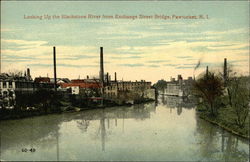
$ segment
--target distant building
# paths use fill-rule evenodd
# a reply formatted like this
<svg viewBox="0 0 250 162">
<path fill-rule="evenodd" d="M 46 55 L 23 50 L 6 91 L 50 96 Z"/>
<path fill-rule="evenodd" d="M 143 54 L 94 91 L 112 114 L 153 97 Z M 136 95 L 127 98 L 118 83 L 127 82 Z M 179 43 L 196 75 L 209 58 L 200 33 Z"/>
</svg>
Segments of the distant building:
<svg viewBox="0 0 250 162">
<path fill-rule="evenodd" d="M 109 99 L 118 98 L 123 95 L 123 98 L 131 98 L 131 100 L 134 100 L 136 95 L 141 95 L 142 98 L 150 98 L 155 99 L 155 89 L 152 89 L 151 86 L 151 82 L 147 82 L 144 80 L 138 82 L 124 81 L 118 81 L 117 78 L 117 73 L 115 72 L 114 80 L 112 82 L 111 77 L 107 71 L 106 76 L 104 73 L 104 59 L 103 54 L 104 56 L 103 47 L 100 47 L 100 68 L 99 75 L 100 91 L 103 98 Z M 89 79 L 88 75 L 87 78 L 88 79 Z"/>
<path fill-rule="evenodd" d="M 101 84 L 98 82 L 87 82 L 84 80 L 76 79 L 78 80 L 71 80 L 71 82 L 67 83 L 59 83 L 60 87 L 59 85 L 59 90 L 63 90 L 66 91 L 67 89 L 71 89 L 71 94 L 80 95 L 78 94 L 83 94 L 87 96 L 91 94 L 91 92 L 95 91 L 96 92 L 101 88 Z"/>
<path fill-rule="evenodd" d="M 167 87 L 164 89 L 163 94 L 165 95 L 174 96 L 178 96 L 183 97 L 181 96 L 186 96 L 190 95 L 192 86 L 194 79 L 193 81 L 192 77 L 188 77 L 188 79 L 184 80 L 183 79 L 181 75 L 178 75 L 177 80 L 174 80 L 176 79 L 171 77 L 169 82 L 167 82 Z"/>
<path fill-rule="evenodd" d="M 109 98 L 113 98 L 118 97 L 121 93 L 126 92 L 136 93 L 139 94 L 143 94 L 145 99 L 146 98 L 155 99 L 155 89 L 152 89 L 151 86 L 151 82 L 147 82 L 143 80 L 134 82 L 130 81 L 110 81 L 104 88 L 104 93 L 105 97 Z"/>
<path fill-rule="evenodd" d="M 68 83 L 71 81 L 67 78 L 57 78 L 56 81 L 57 79 L 57 84 L 62 83 Z M 50 83 L 54 83 L 54 78 L 50 78 Z"/>
<path fill-rule="evenodd" d="M 54 83 L 54 78 L 44 77 L 43 77 L 39 76 L 41 77 L 36 77 L 34 80 L 35 83 Z M 71 81 L 67 78 L 58 78 L 56 79 L 58 84 L 63 83 L 68 83 Z"/>
<path fill-rule="evenodd" d="M 36 77 L 34 80 L 35 83 L 50 83 L 50 78 L 48 77 Z"/>
<path fill-rule="evenodd" d="M 30 93 L 32 93 L 40 89 L 51 89 L 54 87 L 52 83 L 50 83 L 49 78 L 45 77 L 41 77 L 37 78 L 33 81 L 30 74 L 30 70 L 28 69 L 27 68 L 27 73 L 23 74 L 25 75 L 23 76 L 19 74 L 15 75 L 16 74 L 10 75 L 11 74 L 1 73 L 0 76 L 0 104 L 6 103 L 7 105 L 7 107 L 12 107 L 14 103 L 14 101 L 11 105 L 10 101 L 12 101 L 16 99 L 17 94 Z"/>
</svg>

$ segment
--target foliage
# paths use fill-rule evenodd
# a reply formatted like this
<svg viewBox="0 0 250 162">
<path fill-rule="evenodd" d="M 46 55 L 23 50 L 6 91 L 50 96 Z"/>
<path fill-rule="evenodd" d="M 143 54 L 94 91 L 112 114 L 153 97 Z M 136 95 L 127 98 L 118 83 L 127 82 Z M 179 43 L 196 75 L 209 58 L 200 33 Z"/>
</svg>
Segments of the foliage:
<svg viewBox="0 0 250 162">
<path fill-rule="evenodd" d="M 208 72 L 208 74 L 205 74 L 200 77 L 202 78 L 200 78 L 194 82 L 194 89 L 195 95 L 201 98 L 205 107 L 208 109 L 213 116 L 217 115 L 217 109 L 219 105 L 221 102 L 221 98 L 220 98 L 223 94 L 223 83 L 222 79 L 218 76 L 211 72 Z"/>
<path fill-rule="evenodd" d="M 8 74 L 9 76 L 18 77 L 22 77 L 23 76 L 23 72 L 19 70 L 14 69 L 14 70 L 9 71 Z"/>
<path fill-rule="evenodd" d="M 168 82 L 162 79 L 160 80 L 158 80 L 157 83 L 156 82 L 153 86 L 158 90 L 163 90 L 165 87 L 166 89 L 167 83 Z"/>
<path fill-rule="evenodd" d="M 229 104 L 233 109 L 236 115 L 235 123 L 241 128 L 245 126 L 245 123 L 248 115 L 249 109 L 250 98 L 249 97 L 249 88 L 248 79 L 250 78 L 244 77 L 234 77 L 229 79 L 231 80 L 227 82 L 227 87 L 229 102 Z"/>
</svg>

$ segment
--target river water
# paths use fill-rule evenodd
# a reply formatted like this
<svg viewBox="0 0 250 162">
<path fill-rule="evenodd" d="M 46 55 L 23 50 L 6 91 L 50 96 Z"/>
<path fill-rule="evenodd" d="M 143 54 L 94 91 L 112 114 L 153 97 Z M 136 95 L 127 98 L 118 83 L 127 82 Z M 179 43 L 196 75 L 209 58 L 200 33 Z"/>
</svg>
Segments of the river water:
<svg viewBox="0 0 250 162">
<path fill-rule="evenodd" d="M 161 97 L 157 103 L 149 103 L 131 106 L 89 110 L 80 112 L 72 113 L 57 114 L 16 120 L 1 121 L 1 160 L 21 160 L 25 161 L 30 160 L 62 160 L 83 161 L 87 160 L 102 161 L 118 160 L 123 161 L 196 161 L 249 161 L 249 150 L 248 141 L 227 132 L 197 117 L 195 112 L 194 105 L 179 98 L 171 97 Z"/>
</svg>

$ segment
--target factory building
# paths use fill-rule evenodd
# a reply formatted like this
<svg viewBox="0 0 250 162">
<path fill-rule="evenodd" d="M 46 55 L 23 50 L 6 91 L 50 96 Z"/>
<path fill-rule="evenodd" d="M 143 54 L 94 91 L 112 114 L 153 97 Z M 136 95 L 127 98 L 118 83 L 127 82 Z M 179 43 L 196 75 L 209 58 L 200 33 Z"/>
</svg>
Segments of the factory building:
<svg viewBox="0 0 250 162">
<path fill-rule="evenodd" d="M 43 78 L 41 79 L 40 77 L 39 81 L 36 79 L 33 81 L 30 74 L 30 70 L 28 67 L 27 72 L 27 74 L 25 71 L 24 76 L 20 75 L 11 75 L 4 73 L 3 72 L 0 76 L 0 103 L 6 103 L 7 107 L 12 107 L 14 106 L 10 102 L 10 101 L 14 101 L 16 99 L 16 95 L 17 93 L 21 94 L 26 93 L 32 93 L 37 90 L 42 89 L 51 89 L 54 87 L 52 83 L 47 82 L 47 80 Z"/>
<path fill-rule="evenodd" d="M 104 98 L 109 99 L 118 98 L 122 95 L 127 94 L 131 95 L 129 97 L 131 98 L 133 94 L 137 94 L 142 97 L 145 98 L 155 99 L 155 89 L 151 88 L 151 82 L 147 82 L 144 80 L 138 81 L 132 82 L 134 81 L 125 81 L 121 80 L 119 82 L 117 79 L 117 74 L 115 71 L 114 80 L 111 80 L 111 77 L 108 72 L 105 76 L 104 73 L 104 65 L 103 60 L 104 62 L 103 55 L 103 47 L 100 47 L 100 69 L 99 76 L 101 87 L 101 91 L 103 95 Z"/>
<path fill-rule="evenodd" d="M 178 75 L 177 78 L 177 80 L 174 80 L 176 79 L 171 77 L 169 82 L 167 82 L 167 87 L 164 89 L 163 94 L 165 95 L 174 96 L 178 96 L 182 97 L 187 96 L 190 94 L 191 94 L 191 90 L 194 79 L 193 81 L 192 77 L 188 77 L 188 79 L 184 80 L 181 75 Z"/>
</svg>

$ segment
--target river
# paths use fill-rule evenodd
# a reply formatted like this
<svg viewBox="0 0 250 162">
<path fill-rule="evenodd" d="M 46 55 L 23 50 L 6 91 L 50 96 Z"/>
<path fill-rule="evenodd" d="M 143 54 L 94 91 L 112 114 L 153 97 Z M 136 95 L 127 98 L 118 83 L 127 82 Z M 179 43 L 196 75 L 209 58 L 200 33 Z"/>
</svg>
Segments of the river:
<svg viewBox="0 0 250 162">
<path fill-rule="evenodd" d="M 139 105 L 88 110 L 80 112 L 71 113 L 55 114 L 16 120 L 1 121 L 1 160 L 20 160 L 24 161 L 31 160 L 37 161 L 60 160 L 84 161 L 86 160 L 103 161 L 117 160 L 122 161 L 197 161 L 249 161 L 249 151 L 248 140 L 245 140 L 228 132 L 197 117 L 193 104 L 187 102 L 179 98 L 171 97 L 161 97 L 157 103 L 153 102 Z"/>
</svg>

